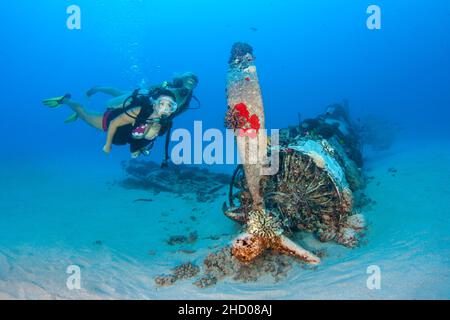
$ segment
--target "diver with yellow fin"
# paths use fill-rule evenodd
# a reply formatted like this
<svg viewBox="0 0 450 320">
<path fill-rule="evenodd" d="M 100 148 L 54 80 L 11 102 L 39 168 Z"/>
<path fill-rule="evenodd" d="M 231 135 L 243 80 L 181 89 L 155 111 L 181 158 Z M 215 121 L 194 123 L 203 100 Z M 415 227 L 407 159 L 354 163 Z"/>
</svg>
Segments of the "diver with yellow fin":
<svg viewBox="0 0 450 320">
<path fill-rule="evenodd" d="M 178 77 L 171 83 L 166 82 L 158 86 L 153 86 L 148 89 L 137 89 L 132 93 L 115 88 L 105 87 L 95 87 L 87 91 L 88 97 L 100 92 L 113 96 L 108 102 L 106 112 L 102 114 L 86 110 L 81 104 L 72 100 L 70 94 L 58 97 L 43 100 L 43 104 L 51 108 L 56 108 L 67 104 L 75 113 L 64 122 L 69 123 L 80 118 L 93 127 L 107 132 L 107 141 L 102 151 L 110 153 L 112 144 L 119 145 L 129 144 L 132 157 L 135 158 L 142 154 L 148 155 L 156 137 L 166 134 L 165 158 L 161 166 L 166 167 L 169 159 L 168 148 L 170 140 L 170 133 L 174 117 L 187 110 L 193 97 L 198 101 L 192 94 L 199 81 L 195 74 L 188 72 Z"/>
</svg>

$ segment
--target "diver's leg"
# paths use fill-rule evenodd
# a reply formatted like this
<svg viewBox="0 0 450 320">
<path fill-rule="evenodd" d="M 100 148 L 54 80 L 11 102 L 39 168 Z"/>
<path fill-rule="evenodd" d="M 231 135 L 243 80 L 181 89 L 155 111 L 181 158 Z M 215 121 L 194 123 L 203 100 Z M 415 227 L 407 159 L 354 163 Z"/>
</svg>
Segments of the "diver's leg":
<svg viewBox="0 0 450 320">
<path fill-rule="evenodd" d="M 131 101 L 131 99 L 129 99 L 132 94 L 133 93 L 128 91 L 121 95 L 115 97 L 107 101 L 106 105 L 107 109 L 114 109 L 123 108 L 125 103 L 125 107 L 129 105 Z M 126 100 L 127 102 L 126 104 L 125 102 Z"/>
<path fill-rule="evenodd" d="M 74 101 L 68 98 L 63 98 L 65 99 L 61 102 L 64 104 L 70 107 L 80 118 L 93 127 L 103 131 L 103 114 L 98 113 L 94 112 L 91 112 L 85 109 L 81 104 Z"/>
<path fill-rule="evenodd" d="M 123 95 L 127 92 L 125 91 L 117 88 L 109 87 L 94 87 L 87 91 L 86 95 L 89 97 L 97 93 L 103 93 L 111 96 L 116 97 Z"/>
</svg>

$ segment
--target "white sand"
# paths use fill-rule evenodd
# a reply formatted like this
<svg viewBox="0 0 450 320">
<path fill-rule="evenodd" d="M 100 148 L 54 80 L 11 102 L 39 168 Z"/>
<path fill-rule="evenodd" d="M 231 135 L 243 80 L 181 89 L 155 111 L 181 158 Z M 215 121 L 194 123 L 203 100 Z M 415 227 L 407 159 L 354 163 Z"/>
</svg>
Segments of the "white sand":
<svg viewBox="0 0 450 320">
<path fill-rule="evenodd" d="M 238 226 L 223 216 L 221 208 L 225 196 L 212 203 L 196 203 L 194 199 L 184 200 L 166 193 L 153 196 L 143 191 L 126 190 L 107 183 L 123 177 L 122 168 L 110 159 L 95 161 L 84 159 L 69 161 L 63 158 L 41 161 L 5 163 L 0 170 L 1 185 L 0 202 L 0 299 L 115 299 L 126 298 L 149 299 L 205 299 L 228 298 L 257 299 L 317 299 L 321 298 L 384 299 L 450 298 L 450 185 L 450 170 L 447 166 L 450 161 L 450 145 L 434 143 L 426 145 L 402 145 L 389 152 L 370 159 L 366 164 L 374 178 L 365 193 L 378 203 L 365 214 L 370 223 L 367 244 L 352 251 L 333 244 L 320 244 L 310 236 L 298 235 L 297 240 L 313 248 L 328 248 L 328 255 L 317 270 L 303 270 L 300 265 L 291 270 L 286 280 L 275 284 L 272 279 L 262 279 L 259 283 L 242 284 L 227 280 L 210 289 L 199 289 L 192 285 L 193 280 L 182 281 L 172 287 L 158 288 L 153 281 L 154 277 L 183 262 L 192 261 L 200 265 L 205 255 L 227 243 L 238 233 Z M 82 272 L 82 289 L 69 291 L 66 286 L 66 268 L 70 265 L 79 265 Z M 193 245 L 169 246 L 164 242 L 172 235 L 186 234 L 197 230 L 200 239 Z M 381 269 L 381 290 L 369 290 L 366 286 L 366 270 L 369 265 L 378 265 Z M 176 252 L 179 248 L 197 250 L 194 254 Z M 154 198 L 153 202 L 132 202 L 138 198 Z M 212 240 L 207 237 L 226 233 L 231 236 L 221 236 L 220 240 Z M 391 166 L 399 170 L 394 178 L 388 171 Z M 196 221 L 189 219 L 193 214 L 197 217 Z M 101 245 L 93 243 L 101 240 Z"/>
</svg>

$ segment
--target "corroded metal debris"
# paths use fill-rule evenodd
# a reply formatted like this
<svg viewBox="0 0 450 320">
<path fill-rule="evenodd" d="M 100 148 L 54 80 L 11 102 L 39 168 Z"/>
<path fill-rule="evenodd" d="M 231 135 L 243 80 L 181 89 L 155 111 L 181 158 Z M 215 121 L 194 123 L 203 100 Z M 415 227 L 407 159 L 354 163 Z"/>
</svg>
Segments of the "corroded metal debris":
<svg viewBox="0 0 450 320">
<path fill-rule="evenodd" d="M 227 99 L 228 107 L 225 119 L 226 127 L 235 131 L 238 152 L 241 160 L 250 203 L 249 211 L 245 212 L 246 216 L 246 230 L 239 236 L 235 240 L 232 247 L 233 256 L 244 262 L 250 262 L 268 249 L 297 257 L 307 263 L 316 264 L 320 262 L 319 258 L 304 248 L 288 239 L 284 234 L 279 219 L 265 205 L 265 194 L 261 192 L 260 185 L 263 180 L 264 164 L 267 157 L 267 135 L 265 129 L 265 117 L 261 91 L 257 74 L 252 47 L 244 43 L 235 43 L 232 48 L 227 75 Z"/>
<path fill-rule="evenodd" d="M 226 191 L 225 187 L 229 184 L 230 175 L 210 172 L 209 170 L 192 166 L 171 166 L 167 168 L 161 169 L 160 165 L 154 162 L 139 160 L 131 160 L 121 163 L 127 175 L 125 179 L 119 182 L 121 186 L 127 189 L 136 189 L 148 191 L 156 194 L 162 192 L 167 192 L 176 194 L 183 197 L 189 194 L 194 194 L 197 202 L 210 202 L 214 201 Z M 134 201 L 151 201 L 151 199 L 137 199 Z"/>
<path fill-rule="evenodd" d="M 161 275 L 155 278 L 155 283 L 160 286 L 168 286 L 173 285 L 176 281 L 183 280 L 195 277 L 200 271 L 199 267 L 191 262 L 189 262 L 178 266 L 173 269 L 171 274 Z"/>
<path fill-rule="evenodd" d="M 266 249 L 270 248 L 278 252 L 295 256 L 306 262 L 315 264 L 319 262 L 319 258 L 288 239 L 286 235 L 295 230 L 303 230 L 315 233 L 321 241 L 335 241 L 348 247 L 353 247 L 358 244 L 359 234 L 365 227 L 364 217 L 355 210 L 355 192 L 365 187 L 365 181 L 362 171 L 362 159 L 358 134 L 349 116 L 347 103 L 330 105 L 324 114 L 314 119 L 305 119 L 297 127 L 281 130 L 281 145 L 272 147 L 267 153 L 280 152 L 280 165 L 278 173 L 274 175 L 263 176 L 255 169 L 255 165 L 249 165 L 246 161 L 234 172 L 229 197 L 229 203 L 224 205 L 224 213 L 234 220 L 244 224 L 244 233 L 235 240 L 232 251 L 234 256 L 245 262 L 251 262 Z M 238 149 L 241 151 L 250 147 L 243 142 L 241 125 L 246 131 L 255 127 L 249 120 L 249 115 L 253 113 L 259 117 L 262 130 L 264 121 L 260 89 L 257 85 L 256 69 L 253 64 L 254 59 L 247 46 L 241 51 L 245 56 L 231 58 L 227 84 L 228 108 L 225 120 L 227 126 L 237 131 Z M 252 76 L 250 80 L 253 86 L 245 80 L 250 67 Z M 233 46 L 232 55 L 237 51 Z M 243 106 L 250 106 L 247 111 Z"/>
<path fill-rule="evenodd" d="M 365 187 L 365 179 L 362 168 L 357 163 L 362 161 L 357 146 L 358 136 L 347 136 L 355 134 L 345 108 L 341 105 L 333 105 L 334 109 L 339 108 L 339 113 L 346 116 L 336 117 L 335 113 L 327 112 L 312 121 L 308 119 L 296 126 L 281 130 L 280 153 L 280 169 L 277 175 L 264 177 L 260 185 L 260 191 L 264 198 L 266 208 L 272 213 L 272 224 L 281 225 L 283 230 L 288 233 L 297 230 L 303 230 L 315 233 L 321 241 L 334 241 L 349 247 L 357 246 L 360 232 L 365 228 L 364 216 L 356 210 L 355 202 L 360 201 L 355 196 L 357 191 Z M 233 220 L 247 225 L 252 218 L 252 200 L 242 168 L 238 167 L 234 173 L 230 190 L 228 205 L 224 205 L 224 213 Z M 338 123 L 330 129 L 321 131 L 320 124 L 322 120 L 326 127 L 328 123 Z M 345 141 L 354 141 L 356 145 L 351 148 L 345 145 Z M 317 123 L 315 127 L 310 124 Z"/>
<path fill-rule="evenodd" d="M 210 254 L 204 259 L 203 264 L 201 268 L 190 262 L 182 264 L 174 268 L 171 273 L 158 276 L 155 279 L 155 283 L 159 286 L 169 286 L 173 285 L 178 281 L 192 279 L 194 285 L 200 288 L 212 287 L 224 279 L 229 278 L 239 282 L 255 282 L 264 277 L 269 277 L 275 282 L 285 279 L 292 267 L 294 262 L 291 257 L 283 255 L 274 254 L 273 252 L 267 251 L 258 257 L 250 264 L 244 263 L 237 259 L 232 253 L 232 248 L 226 247 L 218 251 Z"/>
</svg>

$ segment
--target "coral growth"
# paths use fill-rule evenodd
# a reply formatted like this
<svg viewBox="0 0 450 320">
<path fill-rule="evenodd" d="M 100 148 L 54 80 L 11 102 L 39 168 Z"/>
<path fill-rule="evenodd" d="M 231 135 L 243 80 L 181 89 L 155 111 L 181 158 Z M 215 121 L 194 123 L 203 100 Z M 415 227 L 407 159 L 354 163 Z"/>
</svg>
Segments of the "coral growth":
<svg viewBox="0 0 450 320">
<path fill-rule="evenodd" d="M 269 275 L 277 282 L 285 278 L 288 272 L 292 267 L 293 261 L 291 257 L 278 255 L 268 251 L 259 256 L 249 264 L 244 263 L 238 260 L 232 253 L 231 248 L 227 247 L 219 251 L 208 255 L 205 259 L 203 265 L 203 270 L 200 278 L 194 284 L 201 288 L 208 287 L 215 284 L 222 279 L 229 277 L 236 281 L 245 282 L 254 282 L 263 276 Z"/>
<path fill-rule="evenodd" d="M 260 191 L 265 200 L 265 206 L 270 214 L 270 219 L 264 219 L 261 224 L 252 210 L 252 201 L 242 173 L 236 172 L 232 183 L 230 197 L 230 204 L 233 204 L 233 209 L 226 207 L 224 211 L 227 216 L 247 225 L 247 232 L 260 236 L 264 239 L 273 238 L 273 233 L 281 234 L 280 230 L 289 232 L 296 229 L 314 232 L 321 241 L 335 241 L 349 247 L 358 245 L 359 234 L 364 228 L 356 228 L 354 222 L 356 218 L 351 218 L 354 214 L 354 198 L 352 190 L 345 184 L 345 176 L 340 178 L 344 180 L 340 181 L 330 173 L 326 165 L 326 159 L 316 151 L 302 153 L 290 148 L 282 148 L 280 155 L 280 169 L 277 175 L 265 177 L 261 183 Z M 327 141 L 322 140 L 320 145 L 329 156 L 340 157 L 341 149 L 335 147 Z M 257 251 L 253 246 L 249 246 L 252 242 L 246 241 L 247 247 L 237 246 L 246 254 L 253 256 Z M 352 171 L 355 176 L 360 179 L 361 171 Z M 258 241 L 252 238 L 253 242 Z M 237 201 L 240 205 L 236 205 Z"/>
<path fill-rule="evenodd" d="M 160 275 L 155 278 L 155 283 L 159 286 L 169 286 L 174 284 L 178 281 L 195 277 L 200 271 L 199 267 L 190 262 L 183 264 L 172 269 L 172 274 L 166 275 Z"/>
<path fill-rule="evenodd" d="M 155 279 L 155 283 L 159 286 L 168 286 L 173 285 L 178 281 L 197 277 L 193 284 L 200 288 L 207 288 L 215 285 L 220 281 L 229 278 L 241 282 L 254 282 L 264 276 L 271 276 L 274 281 L 277 282 L 285 278 L 292 267 L 293 261 L 291 257 L 279 255 L 269 251 L 265 252 L 254 259 L 251 264 L 242 262 L 233 255 L 231 247 L 225 247 L 218 251 L 210 254 L 204 259 L 202 268 L 190 262 L 185 263 L 172 269 L 170 274 L 159 275 Z"/>
<path fill-rule="evenodd" d="M 261 127 L 259 117 L 255 114 L 250 115 L 249 111 L 247 107 L 244 103 L 240 103 L 229 109 L 228 110 L 225 117 L 225 126 L 230 129 L 239 130 L 239 134 L 242 136 L 253 133 L 257 134 Z"/>
<path fill-rule="evenodd" d="M 224 214 L 246 224 L 245 232 L 235 240 L 232 249 L 232 254 L 242 262 L 251 262 L 267 249 L 295 256 L 309 263 L 316 264 L 320 262 L 319 258 L 288 239 L 283 232 L 297 228 L 315 232 L 324 240 L 335 240 L 347 246 L 357 245 L 357 232 L 351 225 L 346 223 L 353 212 L 353 195 L 345 176 L 355 178 L 358 174 L 349 160 L 360 161 L 359 138 L 350 120 L 348 109 L 348 101 L 328 106 L 325 114 L 299 124 L 299 130 L 290 130 L 282 134 L 282 147 L 276 149 L 281 152 L 278 174 L 261 178 L 258 166 L 244 165 L 245 176 L 234 174 L 229 194 L 230 207 L 224 206 Z M 235 130 L 240 130 L 240 137 L 251 131 L 254 137 L 260 128 L 260 121 L 255 115 L 251 116 L 246 104 L 236 101 L 252 101 L 250 110 L 258 110 L 262 120 L 264 113 L 259 85 L 253 80 L 251 86 L 242 80 L 251 80 L 246 72 L 252 63 L 253 58 L 250 45 L 238 43 L 233 46 L 227 81 L 228 108 L 225 120 L 226 126 Z M 330 140 L 335 139 L 342 147 L 339 155 Z M 243 142 L 238 147 L 242 154 L 248 146 L 248 142 Z M 292 131 L 301 132 L 290 140 Z M 236 194 L 233 189 L 235 184 L 240 185 Z M 234 204 L 235 200 L 239 201 L 239 207 Z M 244 180 L 236 183 L 237 179 Z"/>
<path fill-rule="evenodd" d="M 266 239 L 260 236 L 254 236 L 249 234 L 239 238 L 235 240 L 233 244 L 232 251 L 233 256 L 240 261 L 247 263 L 252 261 L 268 248 Z"/>
<path fill-rule="evenodd" d="M 230 64 L 237 64 L 241 62 L 246 56 L 252 56 L 253 54 L 253 48 L 248 44 L 240 42 L 236 42 L 232 47 L 231 53 L 229 61 Z"/>
</svg>

